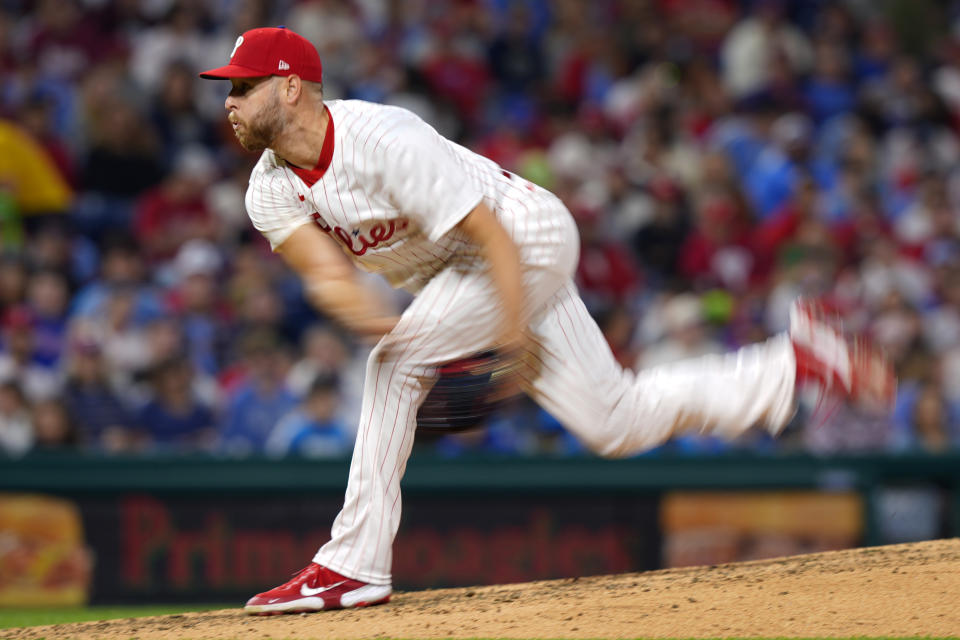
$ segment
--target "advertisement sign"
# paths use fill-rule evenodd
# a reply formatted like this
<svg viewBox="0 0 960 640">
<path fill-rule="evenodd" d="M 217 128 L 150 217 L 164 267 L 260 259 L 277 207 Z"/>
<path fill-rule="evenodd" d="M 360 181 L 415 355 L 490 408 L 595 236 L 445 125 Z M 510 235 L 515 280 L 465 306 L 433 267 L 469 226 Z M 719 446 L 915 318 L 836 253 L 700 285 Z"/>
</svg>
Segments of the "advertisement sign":
<svg viewBox="0 0 960 640">
<path fill-rule="evenodd" d="M 660 521 L 663 538 L 663 559 L 665 568 L 728 563 L 856 547 L 862 540 L 864 516 L 861 495 L 852 492 L 830 493 L 807 491 L 745 491 L 711 492 L 667 492 L 662 500 Z"/>
<path fill-rule="evenodd" d="M 85 544 L 80 515 L 76 505 L 70 501 L 46 496 L 23 494 L 0 494 L 0 607 L 77 606 L 86 603 L 90 595 L 91 553 Z"/>
<path fill-rule="evenodd" d="M 155 601 L 239 601 L 289 579 L 292 573 L 309 563 L 318 547 L 329 538 L 329 528 L 341 505 L 341 496 L 260 495 L 240 498 L 191 495 L 161 496 L 135 493 L 128 495 L 84 498 L 80 500 L 87 537 L 96 558 L 93 594 L 94 602 Z M 656 531 L 656 497 L 600 498 L 589 496 L 547 497 L 517 494 L 508 496 L 475 495 L 466 500 L 460 497 L 412 496 L 405 501 L 403 523 L 394 546 L 394 587 L 400 589 L 491 584 L 621 572 L 655 568 L 659 563 L 660 540 Z"/>
</svg>

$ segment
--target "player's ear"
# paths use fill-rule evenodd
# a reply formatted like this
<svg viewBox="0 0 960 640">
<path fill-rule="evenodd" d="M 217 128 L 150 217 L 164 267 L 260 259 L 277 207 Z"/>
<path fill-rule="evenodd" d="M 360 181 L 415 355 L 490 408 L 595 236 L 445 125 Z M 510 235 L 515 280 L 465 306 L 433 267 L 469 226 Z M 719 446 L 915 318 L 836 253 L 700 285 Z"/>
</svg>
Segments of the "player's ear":
<svg viewBox="0 0 960 640">
<path fill-rule="evenodd" d="M 291 74 L 291 75 L 284 77 L 284 82 L 282 88 L 283 94 L 282 96 L 286 102 L 293 104 L 297 102 L 303 90 L 303 83 L 300 77 L 295 74 Z"/>
</svg>

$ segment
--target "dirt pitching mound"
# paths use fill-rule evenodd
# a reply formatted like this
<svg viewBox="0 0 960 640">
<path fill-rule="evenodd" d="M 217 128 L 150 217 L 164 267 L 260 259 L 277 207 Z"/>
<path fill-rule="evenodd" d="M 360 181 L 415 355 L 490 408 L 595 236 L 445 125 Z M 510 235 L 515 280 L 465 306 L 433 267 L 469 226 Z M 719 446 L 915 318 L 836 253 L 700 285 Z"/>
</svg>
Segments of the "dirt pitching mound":
<svg viewBox="0 0 960 640">
<path fill-rule="evenodd" d="M 345 638 L 581 638 L 806 636 L 960 636 L 960 538 L 930 542 L 834 552 L 738 564 L 496 586 L 397 593 L 389 604 L 366 609 L 254 618 L 235 610 L 3 630 L 3 638 L 62 640 L 68 638 L 118 640 L 262 638 L 300 639 Z"/>
</svg>

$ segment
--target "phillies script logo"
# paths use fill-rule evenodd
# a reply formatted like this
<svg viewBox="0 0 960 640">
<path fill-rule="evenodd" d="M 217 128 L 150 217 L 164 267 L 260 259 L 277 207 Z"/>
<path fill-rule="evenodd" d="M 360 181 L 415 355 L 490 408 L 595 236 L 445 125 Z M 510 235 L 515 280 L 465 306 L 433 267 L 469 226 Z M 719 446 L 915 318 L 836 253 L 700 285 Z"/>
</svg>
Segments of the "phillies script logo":
<svg viewBox="0 0 960 640">
<path fill-rule="evenodd" d="M 405 217 L 397 220 L 391 220 L 387 223 L 378 223 L 372 226 L 365 235 L 355 228 L 351 233 L 339 226 L 331 227 L 325 223 L 319 213 L 315 212 L 312 216 L 317 225 L 326 233 L 336 238 L 356 256 L 363 256 L 369 249 L 374 248 L 388 241 L 394 235 L 395 231 L 402 231 L 406 229 L 409 223 Z"/>
</svg>

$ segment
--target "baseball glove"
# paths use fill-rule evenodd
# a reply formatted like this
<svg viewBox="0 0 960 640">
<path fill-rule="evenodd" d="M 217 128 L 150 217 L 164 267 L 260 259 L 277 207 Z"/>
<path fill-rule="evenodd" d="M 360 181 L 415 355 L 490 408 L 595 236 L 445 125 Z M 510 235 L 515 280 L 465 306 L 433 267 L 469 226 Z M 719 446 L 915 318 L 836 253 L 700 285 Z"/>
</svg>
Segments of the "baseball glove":
<svg viewBox="0 0 960 640">
<path fill-rule="evenodd" d="M 516 380 L 517 368 L 516 364 L 502 357 L 493 349 L 442 365 L 437 368 L 437 380 L 418 411 L 417 417 L 418 431 L 429 433 L 454 433 L 478 428 L 512 396 L 517 393 Z"/>
</svg>

